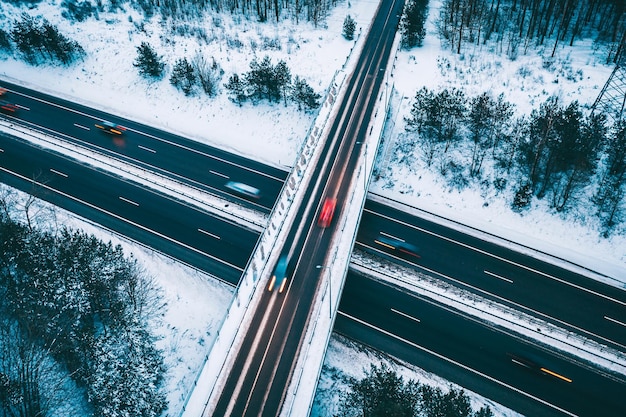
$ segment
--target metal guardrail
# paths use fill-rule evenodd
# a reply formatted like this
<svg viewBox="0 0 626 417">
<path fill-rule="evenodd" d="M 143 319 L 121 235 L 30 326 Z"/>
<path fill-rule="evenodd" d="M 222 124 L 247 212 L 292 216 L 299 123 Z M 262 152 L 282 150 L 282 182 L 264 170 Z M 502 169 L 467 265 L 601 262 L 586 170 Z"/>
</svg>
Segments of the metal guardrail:
<svg viewBox="0 0 626 417">
<path fill-rule="evenodd" d="M 212 201 L 226 201 L 206 191 L 134 163 L 131 159 L 113 157 L 104 152 L 99 152 L 89 147 L 65 139 L 59 134 L 53 135 L 43 129 L 12 121 L 0 117 L 0 126 L 9 135 L 19 137 L 36 145 L 57 151 L 64 151 L 64 154 L 78 158 L 82 157 L 108 168 L 108 170 L 126 178 L 137 181 L 137 179 L 145 181 L 151 188 L 164 190 L 171 195 L 180 196 L 188 202 L 224 218 L 243 221 L 260 229 L 266 227 L 268 218 L 250 210 L 241 210 L 238 216 L 233 215 L 231 206 L 228 211 Z M 127 170 L 121 169 L 118 164 L 124 163 Z"/>
<path fill-rule="evenodd" d="M 400 286 L 414 292 L 453 307 L 473 317 L 487 317 L 489 322 L 497 326 L 501 326 L 525 337 L 530 337 L 539 342 L 564 351 L 570 348 L 574 351 L 581 351 L 594 358 L 604 361 L 607 368 L 614 367 L 622 369 L 621 373 L 626 374 L 626 353 L 614 349 L 589 339 L 577 333 L 572 332 L 520 311 L 472 293 L 433 277 L 399 265 L 379 262 L 356 251 L 352 258 L 352 264 L 354 269 L 373 278 Z"/>
</svg>

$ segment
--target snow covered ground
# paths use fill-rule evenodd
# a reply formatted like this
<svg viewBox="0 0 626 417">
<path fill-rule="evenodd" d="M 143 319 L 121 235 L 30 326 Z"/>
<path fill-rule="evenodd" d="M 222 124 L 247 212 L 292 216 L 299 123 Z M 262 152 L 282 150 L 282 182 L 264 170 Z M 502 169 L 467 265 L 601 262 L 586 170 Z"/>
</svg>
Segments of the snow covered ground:
<svg viewBox="0 0 626 417">
<path fill-rule="evenodd" d="M 7 57 L 0 57 L 0 78 L 101 108 L 124 117 L 132 118 L 287 169 L 293 165 L 299 148 L 313 121 L 312 115 L 300 112 L 293 106 L 259 104 L 237 107 L 222 94 L 215 98 L 201 97 L 187 98 L 166 81 L 149 82 L 141 78 L 132 64 L 140 41 L 149 41 L 170 66 L 183 55 L 189 59 L 199 50 L 208 58 L 213 57 L 226 72 L 223 83 L 232 72 L 247 72 L 251 58 L 269 55 L 274 63 L 282 58 L 294 74 L 301 76 L 318 92 L 324 94 L 334 75 L 349 59 L 355 43 L 346 41 L 341 35 L 342 20 L 350 13 L 361 29 L 366 29 L 378 3 L 373 0 L 363 0 L 339 3 L 323 27 L 285 22 L 279 26 L 242 21 L 236 24 L 230 16 L 208 17 L 204 26 L 208 43 L 178 36 L 163 30 L 157 18 L 145 22 L 134 10 L 116 14 L 101 14 L 100 19 L 73 25 L 62 18 L 56 1 L 47 0 L 29 9 L 29 13 L 43 16 L 58 27 L 63 34 L 79 42 L 87 52 L 85 60 L 70 67 L 34 67 Z M 589 219 L 560 218 L 538 203 L 522 215 L 509 211 L 509 203 L 475 189 L 449 191 L 438 177 L 418 166 L 409 168 L 393 166 L 393 142 L 402 132 L 402 119 L 409 111 L 412 98 L 419 87 L 462 87 L 470 94 L 486 91 L 505 94 L 507 100 L 516 104 L 519 114 L 527 114 L 552 94 L 559 94 L 565 103 L 575 99 L 583 103 L 592 103 L 613 69 L 604 65 L 592 46 L 581 43 L 575 48 L 559 49 L 557 62 L 547 69 L 539 55 L 520 56 L 514 61 L 491 55 L 487 49 L 476 48 L 459 56 L 442 49 L 434 29 L 437 1 L 432 1 L 425 47 L 396 54 L 393 78 L 397 111 L 392 117 L 395 123 L 388 133 L 390 142 L 378 164 L 382 176 L 371 184 L 370 191 L 508 239 L 593 269 L 609 277 L 606 281 L 622 287 L 626 286 L 626 233 L 617 234 L 608 239 L 601 239 Z M 232 289 L 205 279 L 202 273 L 188 269 L 152 251 L 100 230 L 95 226 L 72 220 L 71 224 L 101 234 L 104 239 L 118 241 L 142 260 L 167 290 L 169 308 L 159 332 L 164 336 L 162 347 L 167 353 L 171 372 L 169 382 L 170 415 L 176 415 L 201 364 L 232 297 Z M 356 349 L 341 338 L 333 338 L 326 359 L 327 368 L 356 376 L 371 363 L 382 360 L 373 353 Z M 0 3 L 0 25 L 6 27 L 19 13 L 12 4 Z M 407 377 L 446 385 L 434 376 L 395 364 Z M 333 410 L 332 397 L 318 397 L 319 415 Z M 336 393 L 333 375 L 323 375 L 321 389 L 330 385 Z M 282 45 L 280 49 L 262 49 L 269 39 Z M 513 412 L 494 406 L 498 415 L 514 416 Z M 236 50 L 228 47 L 236 39 L 242 42 Z M 319 405 L 320 398 L 331 402 Z"/>
</svg>

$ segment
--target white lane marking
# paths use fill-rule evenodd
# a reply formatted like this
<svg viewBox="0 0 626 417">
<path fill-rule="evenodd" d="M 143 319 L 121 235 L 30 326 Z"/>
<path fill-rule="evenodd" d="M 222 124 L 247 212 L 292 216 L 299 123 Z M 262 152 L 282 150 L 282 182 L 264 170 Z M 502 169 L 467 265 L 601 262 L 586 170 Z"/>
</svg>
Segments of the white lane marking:
<svg viewBox="0 0 626 417">
<path fill-rule="evenodd" d="M 171 145 L 206 157 L 215 160 L 219 161 L 265 177 L 280 182 L 285 182 L 282 179 L 248 167 L 244 165 L 238 164 L 219 157 L 185 146 L 144 132 L 129 128 L 126 128 L 127 131 L 131 131 L 142 135 Z M 95 117 L 87 113 L 76 110 L 71 108 L 20 92 L 14 92 L 17 94 L 61 109 L 87 117 L 95 119 Z M 28 107 L 18 106 L 26 110 L 30 110 Z"/>
<path fill-rule="evenodd" d="M 604 316 L 605 319 L 615 323 L 623 326 L 626 327 L 626 323 L 620 321 L 609 317 L 608 316 Z"/>
<path fill-rule="evenodd" d="M 281 182 L 285 182 L 282 179 L 248 167 L 225 159 L 181 144 L 144 132 L 132 129 L 128 129 L 129 130 L 147 137 L 151 138 L 178 148 L 203 156 L 207 158 L 227 164 L 255 174 Z"/>
<path fill-rule="evenodd" d="M 556 277 L 546 273 L 527 266 L 474 247 L 447 237 L 441 235 L 414 225 L 403 222 L 380 213 L 376 213 L 371 210 L 364 210 L 376 216 L 384 218 L 422 232 L 439 238 L 493 258 L 510 264 L 545 277 L 575 288 L 611 301 L 626 306 L 626 302 L 614 298 L 589 289 Z"/>
<path fill-rule="evenodd" d="M 156 150 L 140 145 L 138 145 L 138 149 L 139 148 L 146 151 L 153 153 L 156 153 Z"/>
<path fill-rule="evenodd" d="M 21 104 L 16 104 L 16 108 L 17 107 L 24 110 L 29 111 L 30 111 L 30 108 L 25 106 L 19 105 Z"/>
<path fill-rule="evenodd" d="M 91 129 L 89 127 L 77 124 L 78 123 L 74 123 L 74 126 L 85 130 L 90 131 Z"/>
<path fill-rule="evenodd" d="M 512 358 L 511 361 L 516 364 L 517 364 L 526 368 L 530 368 L 531 367 L 527 364 L 514 358 Z"/>
<path fill-rule="evenodd" d="M 265 365 L 272 341 L 274 340 L 280 319 L 286 306 L 286 301 L 292 287 L 290 285 L 284 297 L 276 320 L 273 328 L 259 367 L 258 368 L 252 387 L 253 387 L 249 392 L 244 409 L 246 414 L 249 407 L 253 392 L 257 386 L 260 374 Z M 280 361 L 274 359 L 270 364 L 270 366 L 273 362 L 273 366 L 270 380 L 274 380 Z M 263 405 L 261 409 L 265 408 L 270 390 L 266 389 L 261 405 Z M 295 309 L 291 312 L 291 316 L 287 328 L 291 328 L 295 319 Z M 280 348 L 280 352 L 283 352 L 288 339 L 283 337 Z M 277 298 L 279 293 L 275 293 L 273 297 Z"/>
<path fill-rule="evenodd" d="M 4 150 L 0 148 L 0 152 L 3 153 L 4 151 Z"/>
<path fill-rule="evenodd" d="M 199 228 L 197 230 L 201 233 L 205 234 L 216 239 L 220 240 L 221 238 L 220 236 L 209 232 Z"/>
<path fill-rule="evenodd" d="M 614 344 L 626 349 L 626 346 L 612 340 L 599 335 L 587 330 L 571 324 L 565 321 L 555 318 L 537 310 L 532 309 L 522 304 L 515 302 L 493 293 L 487 291 L 441 273 L 421 265 L 413 264 L 421 269 L 437 276 L 439 276 L 472 289 L 478 292 L 485 294 L 512 305 L 522 310 L 525 310 L 570 327 L 584 333 Z"/>
<path fill-rule="evenodd" d="M 405 242 L 405 240 L 401 238 L 395 236 L 382 231 L 381 230 L 380 234 L 396 240 L 398 241 Z"/>
<path fill-rule="evenodd" d="M 506 278 L 491 272 L 486 270 L 484 270 L 485 275 L 486 274 L 502 280 L 506 281 L 510 283 L 513 283 L 513 280 Z"/>
<path fill-rule="evenodd" d="M 251 363 L 255 356 L 256 351 L 259 349 L 260 341 L 265 332 L 260 329 L 265 329 L 267 325 L 272 308 L 277 299 L 276 297 L 272 297 L 269 303 L 253 341 L 246 360 L 238 377 L 237 383 L 231 395 L 231 399 L 227 407 L 225 415 L 227 416 L 231 414 L 242 388 L 245 378 L 251 366 Z M 275 322 L 272 334 L 273 334 L 278 321 Z M 269 348 L 269 342 L 267 348 Z"/>
<path fill-rule="evenodd" d="M 133 201 L 120 196 L 119 199 L 130 204 L 134 205 L 138 207 L 139 205 L 139 204 Z"/>
<path fill-rule="evenodd" d="M 209 173 L 219 176 L 224 178 L 229 179 L 229 176 L 226 175 L 216 171 L 210 170 L 209 169 Z"/>
<path fill-rule="evenodd" d="M 232 268 L 243 273 L 244 269 L 235 265 L 229 263 L 221 259 L 177 240 L 125 218 L 112 212 L 103 209 L 95 205 L 77 198 L 54 188 L 44 183 L 33 181 L 33 179 L 24 176 L 0 166 L 0 170 L 21 179 L 35 184 L 50 191 L 54 192 L 64 197 L 82 204 L 88 207 L 101 212 L 114 218 L 120 220 L 140 229 L 151 233 L 158 237 L 179 245 L 187 249 Z"/>
<path fill-rule="evenodd" d="M 440 354 L 425 347 L 419 345 L 378 327 L 365 322 L 355 317 L 354 317 L 340 311 L 338 313 L 356 322 L 373 329 L 379 332 L 432 355 L 440 359 L 460 367 L 466 370 L 489 380 L 539 402 L 566 414 L 573 417 L 578 417 L 577 415 L 567 411 L 540 398 L 534 396 L 506 383 L 463 364 Z"/>
<path fill-rule="evenodd" d="M 68 178 L 68 175 L 64 173 L 51 168 L 50 171 L 53 173 L 63 177 Z"/>
<path fill-rule="evenodd" d="M 415 321 L 419 323 L 421 322 L 419 319 L 402 312 L 393 308 L 391 308 L 391 312 L 392 311 L 397 314 L 398 314 L 407 318 Z"/>
</svg>

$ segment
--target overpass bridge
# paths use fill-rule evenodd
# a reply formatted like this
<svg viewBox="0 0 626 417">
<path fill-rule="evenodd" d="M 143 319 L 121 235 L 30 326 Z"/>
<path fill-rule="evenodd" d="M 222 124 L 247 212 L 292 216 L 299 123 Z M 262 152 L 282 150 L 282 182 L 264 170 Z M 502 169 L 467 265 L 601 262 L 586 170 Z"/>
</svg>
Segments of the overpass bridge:
<svg viewBox="0 0 626 417">
<path fill-rule="evenodd" d="M 396 30 L 404 3 L 398 0 L 383 0 L 354 58 L 356 62 L 350 74 L 344 70 L 337 72 L 315 124 L 304 142 L 294 167 L 271 214 L 269 224 L 259 241 L 229 308 L 207 360 L 183 412 L 183 417 L 216 416 L 301 416 L 309 413 L 333 324 L 367 192 L 367 187 L 384 125 L 391 73 L 388 63 L 398 44 Z M 287 259 L 287 284 L 283 291 L 267 286 L 280 259 Z M 328 227 L 320 227 L 318 221 L 324 202 L 330 198 L 337 201 L 334 217 Z"/>
</svg>

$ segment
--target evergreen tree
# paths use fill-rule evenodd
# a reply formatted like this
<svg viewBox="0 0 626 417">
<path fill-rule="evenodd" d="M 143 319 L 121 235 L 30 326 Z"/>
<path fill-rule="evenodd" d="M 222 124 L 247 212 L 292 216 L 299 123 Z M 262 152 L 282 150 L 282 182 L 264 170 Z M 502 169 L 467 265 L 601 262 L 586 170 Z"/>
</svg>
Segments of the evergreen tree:
<svg viewBox="0 0 626 417">
<path fill-rule="evenodd" d="M 89 382 L 89 398 L 96 411 L 96 415 L 104 417 L 132 417 L 136 416 L 153 417 L 159 417 L 168 405 L 162 388 L 164 369 L 161 353 L 154 348 L 154 340 L 144 329 L 135 324 L 128 327 L 123 330 L 101 335 L 95 343 L 91 364 L 92 371 Z"/>
<path fill-rule="evenodd" d="M 286 99 L 287 90 L 291 82 L 291 76 L 290 71 L 285 62 L 281 60 L 276 66 L 272 65 L 270 58 L 266 55 L 260 62 L 255 59 L 250 63 L 250 70 L 245 76 L 245 81 L 247 86 L 250 91 L 249 96 L 255 100 L 267 99 L 271 102 L 278 102 L 283 97 Z"/>
<path fill-rule="evenodd" d="M 489 93 L 484 93 L 472 99 L 467 121 L 471 138 L 473 143 L 472 159 L 470 169 L 470 175 L 475 177 L 479 176 L 481 172 L 483 161 L 489 149 L 493 149 L 510 134 L 511 121 L 513 114 L 512 105 L 504 101 L 504 97 L 501 93 L 496 102 Z"/>
<path fill-rule="evenodd" d="M 44 47 L 49 56 L 53 60 L 57 60 L 66 65 L 72 62 L 79 57 L 84 56 L 84 51 L 78 43 L 69 39 L 60 33 L 56 27 L 44 19 L 41 32 L 43 39 L 42 39 Z"/>
<path fill-rule="evenodd" d="M 540 199 L 550 183 L 550 179 L 554 162 L 554 150 L 559 139 L 556 127 L 557 121 L 561 116 L 563 110 L 556 96 L 552 96 L 542 103 L 539 110 L 533 110 L 530 117 L 529 126 L 529 134 L 528 139 L 522 142 L 520 148 L 520 167 L 523 174 L 528 177 L 528 182 L 537 194 Z"/>
<path fill-rule="evenodd" d="M 226 83 L 224 87 L 229 91 L 229 96 L 231 100 L 241 106 L 247 97 L 246 92 L 246 85 L 244 81 L 236 73 L 229 77 L 228 83 Z"/>
<path fill-rule="evenodd" d="M 342 34 L 346 40 L 353 40 L 356 28 L 356 21 L 348 14 L 344 20 L 343 25 L 343 29 Z"/>
<path fill-rule="evenodd" d="M 425 24 L 428 13 L 428 0 L 408 0 L 404 8 L 404 11 L 400 23 L 400 30 L 402 38 L 401 43 L 404 48 L 409 49 L 418 46 L 422 46 L 425 35 Z"/>
<path fill-rule="evenodd" d="M 445 89 L 436 94 L 424 87 L 417 92 L 411 111 L 411 118 L 406 119 L 407 129 L 417 131 L 420 136 L 420 140 L 425 146 L 425 157 L 427 165 L 431 165 L 435 154 L 439 149 L 441 156 L 449 150 L 451 144 L 461 138 L 461 127 L 467 112 L 464 93 L 460 90 L 456 89 L 449 90 Z"/>
<path fill-rule="evenodd" d="M 379 367 L 372 364 L 363 379 L 359 380 L 352 379 L 349 384 L 349 391 L 341 394 L 340 401 L 340 407 L 339 417 L 358 417 L 365 416 L 388 417 L 411 417 L 418 416 L 441 417 L 492 417 L 493 415 L 489 407 L 484 407 L 474 414 L 471 407 L 470 400 L 463 390 L 458 390 L 451 388 L 445 393 L 439 388 L 420 384 L 412 380 L 405 382 L 403 378 L 384 364 Z"/>
<path fill-rule="evenodd" d="M 319 101 L 321 97 L 319 94 L 314 91 L 306 81 L 298 76 L 296 76 L 293 83 L 292 88 L 291 96 L 294 101 L 298 104 L 298 109 L 301 110 L 303 105 L 306 110 L 311 110 L 316 108 L 320 105 Z"/>
<path fill-rule="evenodd" d="M 163 63 L 162 58 L 158 55 L 153 47 L 148 42 L 142 42 L 140 46 L 137 47 L 137 57 L 133 64 L 138 69 L 140 76 L 146 77 L 161 78 L 163 74 L 165 64 Z"/>
<path fill-rule="evenodd" d="M 608 138 L 604 151 L 605 156 L 597 190 L 594 196 L 594 201 L 597 207 L 597 215 L 601 220 L 604 228 L 605 235 L 609 234 L 614 225 L 620 222 L 623 212 L 626 193 L 626 123 L 622 120 L 614 126 L 611 133 Z"/>
<path fill-rule="evenodd" d="M 563 111 L 562 116 L 557 122 L 556 129 L 560 138 L 555 151 L 554 174 L 550 191 L 552 195 L 552 206 L 558 211 L 564 210 L 573 193 L 589 183 L 597 165 L 598 153 L 604 141 L 605 119 L 604 115 L 598 115 L 585 119 L 580 111 L 578 102 L 574 101 Z"/>
<path fill-rule="evenodd" d="M 271 102 L 280 100 L 281 95 L 280 92 L 281 90 L 278 82 L 276 78 L 275 69 L 271 62 L 270 58 L 266 55 L 259 63 L 255 57 L 250 64 L 250 71 L 246 74 L 245 79 L 250 92 L 249 96 L 254 100 L 259 100 L 266 99 Z"/>
<path fill-rule="evenodd" d="M 13 29 L 11 31 L 11 37 L 16 46 L 17 49 L 28 63 L 35 64 L 37 63 L 37 57 L 41 50 L 43 44 L 41 31 L 34 18 L 26 13 L 22 13 L 20 21 L 14 21 Z"/>
<path fill-rule="evenodd" d="M 375 416 L 396 417 L 413 416 L 417 414 L 418 408 L 418 390 L 419 384 L 411 380 L 405 383 L 404 379 L 384 364 L 379 367 L 372 364 L 363 379 L 359 381 L 352 381 L 350 385 L 350 391 L 344 395 L 339 416 L 343 417 L 362 416 Z"/>
<path fill-rule="evenodd" d="M 188 61 L 185 57 L 177 60 L 173 68 L 170 78 L 170 83 L 177 88 L 183 91 L 186 96 L 193 94 L 194 88 L 197 78 L 192 65 Z"/>
<path fill-rule="evenodd" d="M 71 410 L 64 404 L 62 391 L 67 383 L 58 379 L 71 375 L 79 385 L 83 385 L 95 403 L 101 399 L 107 403 L 95 413 L 100 416 L 158 416 L 166 408 L 162 380 L 164 372 L 161 353 L 153 347 L 155 340 L 146 329 L 147 319 L 157 313 L 153 309 L 162 307 L 160 295 L 138 269 L 135 262 L 124 257 L 121 247 L 102 242 L 92 236 L 64 229 L 55 233 L 44 232 L 12 221 L 5 210 L 0 215 L 0 330 L 0 398 L 11 400 L 11 404 L 1 400 L 0 415 L 10 407 L 26 410 L 22 415 L 48 415 L 39 405 L 49 407 L 60 396 L 65 410 Z M 18 377 L 21 364 L 31 369 L 27 379 Z M 28 402 L 12 398 L 14 392 L 29 394 Z M 21 355 L 7 368 L 7 352 Z M 84 413 L 68 411 L 72 415 L 84 415 Z"/>
<path fill-rule="evenodd" d="M 287 93 L 291 84 L 291 73 L 285 61 L 281 60 L 274 68 L 274 78 L 277 86 L 281 93 L 282 94 L 285 106 L 287 105 Z"/>
</svg>

